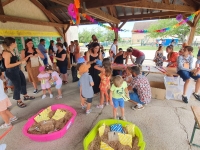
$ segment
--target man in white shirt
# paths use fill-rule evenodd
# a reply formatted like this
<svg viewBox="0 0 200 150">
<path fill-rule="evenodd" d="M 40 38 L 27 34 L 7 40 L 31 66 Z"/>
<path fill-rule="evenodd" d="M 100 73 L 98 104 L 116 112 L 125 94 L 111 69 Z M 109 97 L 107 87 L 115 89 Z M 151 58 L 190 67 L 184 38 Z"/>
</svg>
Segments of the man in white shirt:
<svg viewBox="0 0 200 150">
<path fill-rule="evenodd" d="M 117 46 L 118 40 L 116 39 L 114 39 L 114 41 L 112 45 L 111 44 L 110 53 L 112 51 L 114 54 L 115 56 L 117 52 Z"/>
</svg>

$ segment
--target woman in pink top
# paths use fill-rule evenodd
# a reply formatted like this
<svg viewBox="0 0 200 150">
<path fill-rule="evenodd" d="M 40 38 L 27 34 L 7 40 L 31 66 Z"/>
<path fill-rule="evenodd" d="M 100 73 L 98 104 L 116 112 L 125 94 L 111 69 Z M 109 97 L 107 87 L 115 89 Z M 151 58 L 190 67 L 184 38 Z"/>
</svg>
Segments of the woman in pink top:
<svg viewBox="0 0 200 150">
<path fill-rule="evenodd" d="M 132 62 L 134 63 L 142 65 L 143 61 L 144 63 L 145 58 L 145 54 L 137 49 L 130 47 L 129 49 L 133 50 L 131 51 L 133 52 L 129 54 Z M 136 58 L 135 63 L 133 58 L 132 56 L 136 57 Z M 128 61 L 128 55 L 126 59 L 126 65 Z"/>
</svg>

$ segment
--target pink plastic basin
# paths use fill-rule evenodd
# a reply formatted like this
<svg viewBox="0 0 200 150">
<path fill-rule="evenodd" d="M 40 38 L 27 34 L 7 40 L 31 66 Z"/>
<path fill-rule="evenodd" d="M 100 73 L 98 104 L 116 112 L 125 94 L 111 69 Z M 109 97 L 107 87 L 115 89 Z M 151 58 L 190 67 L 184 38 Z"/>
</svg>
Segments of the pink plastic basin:
<svg viewBox="0 0 200 150">
<path fill-rule="evenodd" d="M 28 120 L 24 126 L 23 129 L 23 134 L 28 137 L 32 140 L 42 142 L 50 141 L 58 139 L 64 136 L 64 135 L 68 130 L 69 128 L 73 123 L 77 114 L 77 113 L 72 107 L 62 104 L 56 104 L 51 106 L 52 110 L 63 109 L 67 110 L 71 112 L 73 114 L 71 118 L 62 129 L 56 132 L 55 132 L 48 134 L 37 135 L 35 134 L 30 134 L 27 132 L 30 127 L 32 126 L 35 121 L 34 122 L 34 117 L 44 109 L 41 110 L 35 115 L 28 119 Z"/>
</svg>

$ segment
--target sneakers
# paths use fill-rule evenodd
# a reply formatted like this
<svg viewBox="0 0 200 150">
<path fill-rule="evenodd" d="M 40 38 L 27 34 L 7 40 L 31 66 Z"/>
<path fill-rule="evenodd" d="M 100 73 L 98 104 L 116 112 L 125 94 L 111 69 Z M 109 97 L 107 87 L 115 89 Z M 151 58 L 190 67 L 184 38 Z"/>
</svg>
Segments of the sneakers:
<svg viewBox="0 0 200 150">
<path fill-rule="evenodd" d="M 46 97 L 46 95 L 44 95 L 43 94 L 42 99 L 45 99 Z"/>
<path fill-rule="evenodd" d="M 36 89 L 32 92 L 35 94 L 39 93 L 38 92 L 38 90 Z"/>
<path fill-rule="evenodd" d="M 86 110 L 86 114 L 90 114 L 92 110 L 90 109 L 88 110 Z"/>
<path fill-rule="evenodd" d="M 106 102 L 105 105 L 108 106 L 109 104 L 110 103 Z"/>
<path fill-rule="evenodd" d="M 193 95 L 196 99 L 200 101 L 200 95 L 199 95 L 195 93 L 193 93 Z"/>
<path fill-rule="evenodd" d="M 142 105 L 139 106 L 137 105 L 133 106 L 132 105 L 131 109 L 136 110 L 140 110 L 144 109 L 144 106 Z"/>
<path fill-rule="evenodd" d="M 182 100 L 184 103 L 188 103 L 188 101 L 187 97 L 182 95 Z M 194 96 L 194 93 L 193 94 Z M 196 94 L 195 93 L 195 95 L 196 95 Z M 196 97 L 195 96 L 195 98 L 196 98 Z"/>
<path fill-rule="evenodd" d="M 6 129 L 12 127 L 12 124 L 10 123 L 8 124 L 4 123 L 6 124 L 2 124 L 0 127 L 0 129 Z"/>
<path fill-rule="evenodd" d="M 81 107 L 83 110 L 87 108 L 86 107 L 85 105 L 81 105 Z"/>
<path fill-rule="evenodd" d="M 62 97 L 62 95 L 59 95 L 55 98 L 57 99 L 61 99 Z"/>
<path fill-rule="evenodd" d="M 50 98 L 53 98 L 53 94 L 50 94 Z"/>
<path fill-rule="evenodd" d="M 126 121 L 126 119 L 124 115 L 122 118 L 121 116 L 121 120 Z"/>
<path fill-rule="evenodd" d="M 11 123 L 18 120 L 18 119 L 15 115 L 12 119 L 11 117 L 10 120 Z"/>
<path fill-rule="evenodd" d="M 99 108 L 101 109 L 105 106 L 101 105 L 97 105 L 96 108 Z"/>
</svg>

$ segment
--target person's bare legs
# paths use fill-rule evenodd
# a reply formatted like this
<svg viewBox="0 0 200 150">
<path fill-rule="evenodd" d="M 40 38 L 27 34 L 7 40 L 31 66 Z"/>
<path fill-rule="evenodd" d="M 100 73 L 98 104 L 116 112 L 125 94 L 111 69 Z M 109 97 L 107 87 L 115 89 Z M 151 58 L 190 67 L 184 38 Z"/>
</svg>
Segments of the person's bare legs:
<svg viewBox="0 0 200 150">
<path fill-rule="evenodd" d="M 41 90 L 43 91 L 43 95 L 46 95 L 46 89 Z"/>
<path fill-rule="evenodd" d="M 117 107 L 116 109 L 113 105 L 113 116 L 116 120 L 117 115 L 116 117 L 117 113 Z"/>
<path fill-rule="evenodd" d="M 49 94 L 52 94 L 51 88 L 48 89 Z"/>
<path fill-rule="evenodd" d="M 127 100 L 130 102 L 136 105 L 138 104 L 138 103 L 132 100 Z"/>
<path fill-rule="evenodd" d="M 183 96 L 186 96 L 187 90 L 189 85 L 190 79 L 189 79 L 185 81 L 183 92 Z"/>
<path fill-rule="evenodd" d="M 14 117 L 14 116 L 7 108 L 6 113 L 8 115 L 9 119 Z"/>
<path fill-rule="evenodd" d="M 10 119 L 6 112 L 6 109 L 5 111 L 1 111 L 0 114 L 0 115 L 5 123 L 8 124 L 10 123 Z"/>
<path fill-rule="evenodd" d="M 86 111 L 90 110 L 91 106 L 91 103 L 87 103 L 87 107 Z"/>
<path fill-rule="evenodd" d="M 100 105 L 103 105 L 104 101 L 104 92 L 102 91 L 100 91 Z"/>
<path fill-rule="evenodd" d="M 197 79 L 195 87 L 195 93 L 197 94 L 199 92 L 200 86 L 200 78 L 198 79 Z"/>
<path fill-rule="evenodd" d="M 33 82 L 32 82 L 34 89 L 37 89 L 37 83 Z"/>
<path fill-rule="evenodd" d="M 120 106 L 121 112 L 121 117 L 124 117 L 124 108 L 121 108 Z"/>
<path fill-rule="evenodd" d="M 61 89 L 58 89 L 58 96 L 62 96 L 62 92 Z"/>
</svg>

